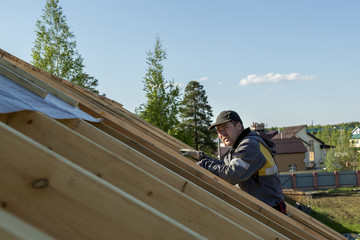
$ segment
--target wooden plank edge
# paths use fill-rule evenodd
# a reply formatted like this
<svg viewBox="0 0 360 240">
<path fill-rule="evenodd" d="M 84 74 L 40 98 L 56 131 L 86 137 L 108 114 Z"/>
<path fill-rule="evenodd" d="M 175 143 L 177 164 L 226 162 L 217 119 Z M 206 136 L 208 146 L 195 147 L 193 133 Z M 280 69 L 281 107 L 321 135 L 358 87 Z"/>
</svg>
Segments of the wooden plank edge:
<svg viewBox="0 0 360 240">
<path fill-rule="evenodd" d="M 74 107 L 77 107 L 78 103 L 79 102 L 75 100 L 69 96 L 60 91 L 44 82 L 28 72 L 18 67 L 12 63 L 8 61 L 3 58 L 0 58 L 0 64 L 1 64 L 17 74 L 25 79 L 26 79 L 36 85 L 52 94 L 67 103 Z"/>
<path fill-rule="evenodd" d="M 18 218 L 11 214 L 1 209 L 0 210 L 0 231 L 7 233 L 9 237 L 13 237 L 13 239 L 17 239 L 38 240 L 50 240 L 55 239 L 50 236 Z M 5 235 L 0 234 L 0 236 L 4 237 Z M 0 238 L 3 239 L 9 239 L 7 238 Z"/>
<path fill-rule="evenodd" d="M 6 67 L 0 64 L 0 74 L 1 74 L 14 82 L 25 88 L 35 94 L 43 98 L 45 98 L 47 95 L 47 91 L 46 91 L 38 86 L 29 81 L 15 73 Z"/>
</svg>

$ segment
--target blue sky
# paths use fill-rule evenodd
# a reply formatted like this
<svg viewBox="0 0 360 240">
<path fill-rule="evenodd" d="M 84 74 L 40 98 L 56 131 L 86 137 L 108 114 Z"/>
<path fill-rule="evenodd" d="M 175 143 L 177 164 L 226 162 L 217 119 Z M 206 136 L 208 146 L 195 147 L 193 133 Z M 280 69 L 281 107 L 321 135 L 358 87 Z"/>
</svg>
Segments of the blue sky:
<svg viewBox="0 0 360 240">
<path fill-rule="evenodd" d="M 169 58 L 163 62 L 165 79 L 174 81 L 184 88 L 189 81 L 198 80 L 204 87 L 215 118 L 220 111 L 230 109 L 237 111 L 243 120 L 245 126 L 249 126 L 253 122 L 263 122 L 268 127 L 280 127 L 307 124 L 335 124 L 345 122 L 360 121 L 359 101 L 360 75 L 360 0 L 316 0 L 290 1 L 281 0 L 239 1 L 185 0 L 181 1 L 169 0 L 130 0 L 126 1 L 116 0 L 91 1 L 85 0 L 59 0 L 68 23 L 76 38 L 78 51 L 84 59 L 85 71 L 99 80 L 99 90 L 110 98 L 124 105 L 127 110 L 134 112 L 135 107 L 146 102 L 142 81 L 146 73 L 146 51 L 153 50 L 157 33 Z M 16 1 L 4 1 L 1 5 L 0 21 L 2 22 L 0 48 L 27 62 L 31 62 L 31 51 L 35 37 L 35 22 L 40 19 L 46 0 L 18 0 Z"/>
</svg>

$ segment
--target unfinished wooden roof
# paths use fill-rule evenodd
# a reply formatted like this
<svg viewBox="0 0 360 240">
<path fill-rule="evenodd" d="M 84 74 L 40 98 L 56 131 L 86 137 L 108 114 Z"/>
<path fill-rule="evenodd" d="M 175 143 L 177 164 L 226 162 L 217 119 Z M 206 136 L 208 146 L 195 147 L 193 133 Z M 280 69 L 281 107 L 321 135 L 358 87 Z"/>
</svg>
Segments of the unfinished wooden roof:
<svg viewBox="0 0 360 240">
<path fill-rule="evenodd" d="M 190 147 L 124 109 L 119 103 L 93 93 L 60 78 L 43 71 L 0 49 L 0 54 L 3 61 L 2 67 L 9 78 L 21 79 L 22 84 L 29 86 L 28 91 L 42 94 L 49 92 L 102 122 L 88 121 L 79 118 L 63 119 L 55 119 L 41 112 L 28 110 L 0 114 L 0 203 L 0 235 L 1 239 L 260 239 L 345 239 L 343 236 L 288 204 L 289 217 L 284 215 L 218 177 L 198 166 L 192 161 L 180 155 L 178 149 Z"/>
</svg>

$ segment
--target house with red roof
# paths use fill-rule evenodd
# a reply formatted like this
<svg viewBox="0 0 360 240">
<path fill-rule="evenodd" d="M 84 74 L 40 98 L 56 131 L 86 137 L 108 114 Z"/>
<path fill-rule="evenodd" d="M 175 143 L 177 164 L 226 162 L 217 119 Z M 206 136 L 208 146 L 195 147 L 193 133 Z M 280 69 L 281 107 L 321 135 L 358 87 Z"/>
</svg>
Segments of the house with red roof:
<svg viewBox="0 0 360 240">
<path fill-rule="evenodd" d="M 300 125 L 298 126 L 291 126 L 285 128 L 271 139 L 272 141 L 276 141 L 284 139 L 298 139 L 297 142 L 302 143 L 306 150 L 304 160 L 305 169 L 319 169 L 324 167 L 327 150 L 333 147 L 325 144 L 325 143 L 308 132 L 307 125 Z M 298 171 L 303 168 L 296 164 L 296 170 Z M 291 147 L 287 146 L 287 151 L 291 151 Z M 295 166 L 290 167 L 289 164 L 289 170 L 294 169 Z M 281 149 L 281 145 L 277 146 Z M 301 148 L 297 148 L 298 151 Z"/>
<path fill-rule="evenodd" d="M 307 125 L 300 125 L 298 126 L 292 126 L 284 128 L 282 131 L 260 132 L 260 135 L 272 141 L 276 144 L 277 154 L 275 158 L 280 172 L 288 172 L 301 171 L 313 169 L 319 169 L 324 167 L 325 159 L 327 151 L 331 146 L 325 144 L 325 143 L 308 132 Z"/>
</svg>

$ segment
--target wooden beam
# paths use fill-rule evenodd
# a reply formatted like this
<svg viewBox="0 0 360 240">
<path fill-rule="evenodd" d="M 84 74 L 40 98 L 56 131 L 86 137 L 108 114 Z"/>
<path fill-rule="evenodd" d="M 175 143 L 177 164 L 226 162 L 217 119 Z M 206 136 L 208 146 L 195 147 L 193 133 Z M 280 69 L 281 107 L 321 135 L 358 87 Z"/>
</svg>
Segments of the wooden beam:
<svg viewBox="0 0 360 240">
<path fill-rule="evenodd" d="M 180 140 L 158 128 L 141 118 L 135 114 L 130 112 L 124 108 L 116 108 L 116 112 L 119 116 L 128 118 L 130 121 L 134 122 L 134 123 L 137 127 L 150 134 L 155 132 L 164 139 L 164 141 L 168 142 L 173 149 L 177 150 L 183 148 L 193 148 L 188 145 L 180 141 Z"/>
<path fill-rule="evenodd" d="M 207 192 L 178 175 L 173 173 L 156 162 L 120 141 L 88 123 L 79 119 L 60 119 L 58 121 L 82 135 L 93 141 L 117 155 L 129 161 L 133 164 L 159 179 L 162 182 L 166 183 L 182 192 L 192 198 L 198 201 L 203 205 L 208 207 L 227 217 L 231 221 L 240 225 L 252 232 L 256 232 L 262 239 L 284 239 L 284 236 L 246 214 Z M 127 141 L 125 136 L 122 137 Z"/>
<path fill-rule="evenodd" d="M 226 217 L 196 201 L 179 191 L 161 181 L 122 158 L 109 151 L 92 141 L 73 131 L 56 121 L 38 112 L 34 112 L 24 111 L 25 112 L 8 114 L 1 118 L 4 122 L 18 131 L 24 134 L 76 164 L 98 176 L 168 216 L 205 237 L 211 239 L 226 238 L 233 239 L 240 235 L 248 239 L 260 239 L 260 237 L 243 227 L 234 223 Z M 138 159 L 132 159 L 133 162 Z"/>
<path fill-rule="evenodd" d="M 53 239 L 53 238 L 18 218 L 11 214 L 1 209 L 0 210 L 0 239 L 4 239 L 8 240 L 15 239 L 19 240 L 23 239 L 32 240 L 49 240 Z"/>
<path fill-rule="evenodd" d="M 47 92 L 43 89 L 37 86 L 24 78 L 13 72 L 4 66 L 0 64 L 0 74 L 1 74 L 11 80 L 18 84 L 37 95 L 43 98 L 44 98 L 47 96 Z"/>
<path fill-rule="evenodd" d="M 201 235 L 189 229 L 151 207 L 105 181 L 97 177 L 8 126 L 0 121 L 0 194 L 3 207 L 8 211 L 39 229 L 58 239 L 188 239 L 204 239 Z"/>
<path fill-rule="evenodd" d="M 78 103 L 79 102 L 75 100 L 69 96 L 60 91 L 53 87 L 40 80 L 31 74 L 11 63 L 0 57 L 0 64 L 4 66 L 20 76 L 25 79 L 45 90 L 50 93 L 72 106 L 77 107 Z"/>
</svg>

